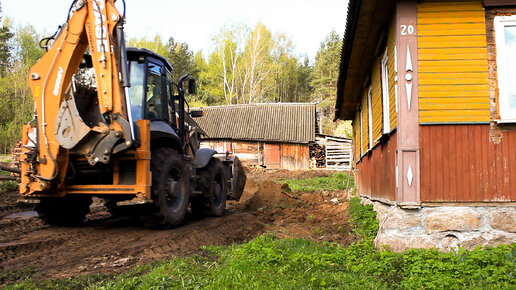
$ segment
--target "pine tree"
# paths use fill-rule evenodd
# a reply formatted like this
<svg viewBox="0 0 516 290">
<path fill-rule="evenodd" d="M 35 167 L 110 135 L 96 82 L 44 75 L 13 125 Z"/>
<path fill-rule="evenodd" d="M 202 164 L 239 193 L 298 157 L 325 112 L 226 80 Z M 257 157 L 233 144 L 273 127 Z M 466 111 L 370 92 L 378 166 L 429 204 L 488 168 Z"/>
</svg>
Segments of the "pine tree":
<svg viewBox="0 0 516 290">
<path fill-rule="evenodd" d="M 11 56 L 11 49 L 9 45 L 9 43 L 12 38 L 14 34 L 10 32 L 9 28 L 4 23 L 0 28 L 0 70 L 2 74 L 3 75 L 6 71 L 9 65 L 9 61 Z M 2 11 L 1 4 L 0 5 L 0 24 L 2 19 L 1 15 Z"/>
</svg>

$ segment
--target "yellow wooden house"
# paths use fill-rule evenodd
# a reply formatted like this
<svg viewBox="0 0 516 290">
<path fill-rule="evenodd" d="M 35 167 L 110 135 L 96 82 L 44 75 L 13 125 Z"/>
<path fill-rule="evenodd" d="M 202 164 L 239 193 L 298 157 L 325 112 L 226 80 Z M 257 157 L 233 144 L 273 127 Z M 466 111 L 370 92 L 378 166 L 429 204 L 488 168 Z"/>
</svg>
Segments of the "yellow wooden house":
<svg viewBox="0 0 516 290">
<path fill-rule="evenodd" d="M 390 227 L 390 237 L 378 235 L 393 246 L 392 237 L 399 237 L 399 250 L 415 244 L 425 247 L 444 247 L 452 241 L 474 245 L 498 242 L 516 242 L 516 77 L 516 0 L 488 0 L 440 1 L 424 0 L 350 0 L 341 58 L 335 118 L 353 121 L 355 177 L 359 194 L 370 201 L 385 205 L 388 213 L 399 211 L 398 217 L 419 216 L 409 224 Z M 429 222 L 431 216 L 446 225 L 436 230 Z M 451 212 L 453 219 L 470 220 L 465 225 L 448 222 Z M 389 227 L 389 216 L 382 215 L 385 226 Z"/>
</svg>

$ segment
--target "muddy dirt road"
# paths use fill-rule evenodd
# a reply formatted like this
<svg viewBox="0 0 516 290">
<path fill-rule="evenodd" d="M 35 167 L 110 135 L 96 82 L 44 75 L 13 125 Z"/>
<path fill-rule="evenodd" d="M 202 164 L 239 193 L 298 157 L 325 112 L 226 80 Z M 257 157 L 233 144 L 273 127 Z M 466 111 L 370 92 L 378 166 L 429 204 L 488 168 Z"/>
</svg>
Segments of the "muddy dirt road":
<svg viewBox="0 0 516 290">
<path fill-rule="evenodd" d="M 285 185 L 276 184 L 273 180 L 288 178 L 305 178 L 330 174 L 326 171 L 301 171 L 297 172 L 277 171 L 255 171 L 249 173 L 245 191 L 240 202 L 228 203 L 227 211 L 224 217 L 198 220 L 189 215 L 185 224 L 178 228 L 164 231 L 145 229 L 136 221 L 126 218 L 112 218 L 105 208 L 101 199 L 97 199 L 91 207 L 91 211 L 85 224 L 79 227 L 56 227 L 45 224 L 29 206 L 16 204 L 16 192 L 0 194 L 0 285 L 12 283 L 21 278 L 16 273 L 20 272 L 35 279 L 61 278 L 96 273 L 106 274 L 124 271 L 138 264 L 176 256 L 184 256 L 202 252 L 200 247 L 206 245 L 225 245 L 244 242 L 260 235 L 265 232 L 272 232 L 281 237 L 299 237 L 348 244 L 353 241 L 347 221 L 347 204 L 345 200 L 345 192 L 325 192 L 315 193 L 293 192 Z"/>
</svg>

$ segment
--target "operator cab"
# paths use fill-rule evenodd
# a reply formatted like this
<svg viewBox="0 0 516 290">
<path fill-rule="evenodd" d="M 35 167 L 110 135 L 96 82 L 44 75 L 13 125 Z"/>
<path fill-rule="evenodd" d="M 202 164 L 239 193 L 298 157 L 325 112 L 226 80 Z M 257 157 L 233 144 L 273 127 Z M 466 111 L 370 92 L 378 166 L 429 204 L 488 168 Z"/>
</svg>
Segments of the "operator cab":
<svg viewBox="0 0 516 290">
<path fill-rule="evenodd" d="M 129 63 L 130 77 L 131 110 L 133 121 L 144 119 L 153 121 L 158 120 L 169 123 L 174 129 L 178 128 L 176 111 L 179 106 L 179 98 L 174 95 L 174 85 L 172 77 L 172 66 L 168 61 L 159 55 L 146 49 L 127 48 L 127 54 Z"/>
</svg>

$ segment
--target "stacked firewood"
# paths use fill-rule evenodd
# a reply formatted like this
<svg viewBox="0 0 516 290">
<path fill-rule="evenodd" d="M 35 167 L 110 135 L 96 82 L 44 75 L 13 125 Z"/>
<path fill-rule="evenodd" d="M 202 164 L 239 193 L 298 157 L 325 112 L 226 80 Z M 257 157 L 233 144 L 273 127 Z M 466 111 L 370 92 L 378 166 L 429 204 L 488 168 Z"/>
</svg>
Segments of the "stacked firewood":
<svg viewBox="0 0 516 290">
<path fill-rule="evenodd" d="M 19 142 L 17 142 L 15 147 L 11 155 L 11 162 L 0 162 L 0 170 L 10 172 L 10 175 L 6 175 L 0 174 L 0 181 L 5 181 L 10 180 L 19 181 L 20 177 L 20 159 L 22 151 L 21 142 L 20 140 Z"/>
<path fill-rule="evenodd" d="M 20 141 L 18 141 L 12 151 L 12 155 L 11 153 L 12 158 L 11 162 L 10 167 L 15 168 L 20 168 L 20 159 L 22 151 L 22 142 Z"/>
<path fill-rule="evenodd" d="M 316 144 L 311 144 L 309 150 L 310 148 L 310 157 L 312 168 L 314 167 L 321 168 L 325 167 L 325 149 L 324 145 Z"/>
</svg>

